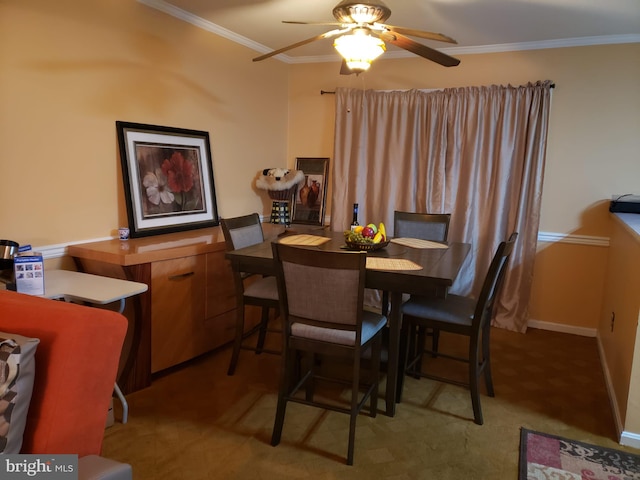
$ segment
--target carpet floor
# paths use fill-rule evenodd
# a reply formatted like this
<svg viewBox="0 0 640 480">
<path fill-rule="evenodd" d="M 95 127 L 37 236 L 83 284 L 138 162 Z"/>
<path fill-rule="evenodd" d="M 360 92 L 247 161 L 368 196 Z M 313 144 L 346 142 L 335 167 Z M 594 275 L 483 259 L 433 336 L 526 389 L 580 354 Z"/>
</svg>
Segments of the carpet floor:
<svg viewBox="0 0 640 480">
<path fill-rule="evenodd" d="M 547 479 L 570 480 L 640 480 L 640 456 L 617 449 L 607 448 L 540 432 L 537 432 L 523 428 L 521 432 L 520 465 L 519 480 L 538 480 Z"/>
<path fill-rule="evenodd" d="M 287 408 L 281 444 L 274 448 L 270 444 L 276 406 L 280 357 L 243 351 L 234 377 L 226 375 L 231 349 L 224 348 L 153 377 L 152 386 L 128 395 L 129 422 L 122 425 L 119 403 L 115 402 L 116 424 L 105 431 L 104 456 L 132 464 L 135 480 L 282 479 L 489 480 L 518 479 L 520 428 L 524 427 L 611 448 L 620 448 L 600 362 L 596 339 L 534 329 L 525 334 L 492 329 L 492 364 L 496 397 L 481 396 L 485 425 L 474 424 L 469 391 L 461 387 L 406 376 L 404 395 L 394 418 L 379 413 L 375 419 L 362 414 L 357 421 L 354 467 L 345 465 L 349 421 L 346 415 L 293 404 Z M 442 333 L 440 348 L 462 353 L 467 345 Z M 450 372 L 465 365 L 451 361 Z M 429 358 L 424 368 L 439 366 Z M 385 378 L 381 379 L 381 392 L 385 389 Z M 386 408 L 382 399 L 379 410 Z"/>
</svg>

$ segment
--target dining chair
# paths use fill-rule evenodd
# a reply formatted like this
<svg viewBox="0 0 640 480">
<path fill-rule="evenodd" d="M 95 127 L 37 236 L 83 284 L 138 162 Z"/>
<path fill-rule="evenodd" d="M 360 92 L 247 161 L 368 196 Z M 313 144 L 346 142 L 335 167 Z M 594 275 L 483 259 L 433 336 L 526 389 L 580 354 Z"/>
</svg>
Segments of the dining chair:
<svg viewBox="0 0 640 480">
<path fill-rule="evenodd" d="M 376 417 L 380 366 L 381 336 L 387 317 L 363 309 L 366 260 L 366 252 L 325 251 L 312 248 L 272 243 L 273 255 L 276 265 L 283 326 L 283 350 L 281 376 L 276 413 L 271 443 L 274 447 L 280 443 L 287 404 L 294 402 L 350 415 L 347 464 L 353 466 L 356 419 L 369 398 L 369 416 Z M 349 404 L 316 395 L 315 388 L 317 379 L 351 388 Z M 331 369 L 322 367 L 331 357 L 350 362 L 350 379 L 345 379 L 345 369 L 341 378 L 329 374 Z M 362 353 L 371 351 L 369 375 L 363 375 L 361 365 Z M 298 362 L 301 357 L 306 362 Z"/>
<path fill-rule="evenodd" d="M 403 304 L 402 309 L 404 327 L 408 341 L 416 327 L 425 327 L 468 337 L 468 355 L 464 357 L 446 354 L 440 351 L 428 350 L 420 350 L 413 358 L 409 358 L 410 348 L 404 351 L 405 371 L 413 375 L 453 384 L 465 386 L 470 389 L 475 423 L 479 425 L 484 424 L 480 401 L 479 386 L 480 377 L 484 376 L 488 396 L 494 396 L 494 391 L 491 374 L 490 359 L 490 329 L 494 304 L 503 283 L 509 258 L 513 250 L 517 235 L 515 231 L 506 242 L 501 242 L 496 251 L 484 280 L 480 294 L 477 299 L 450 294 L 445 297 L 413 297 Z M 468 363 L 468 382 L 463 382 L 450 378 L 430 374 L 416 368 L 425 352 L 435 356 Z"/>
<path fill-rule="evenodd" d="M 439 242 L 447 242 L 448 236 L 451 214 L 443 214 L 423 213 L 400 211 L 395 210 L 394 213 L 394 237 L 399 238 L 414 238 Z M 417 345 L 419 349 L 424 349 L 427 334 L 425 328 L 418 328 L 411 340 L 412 340 L 411 346 Z M 388 315 L 389 311 L 389 292 L 384 291 L 382 295 L 382 310 L 383 314 Z M 437 329 L 430 332 L 432 339 L 432 347 L 435 352 L 438 348 L 439 335 Z M 432 296 L 440 295 L 443 293 L 429 289 L 423 294 Z"/>
<path fill-rule="evenodd" d="M 443 242 L 447 241 L 451 214 L 446 214 L 421 213 L 400 211 L 394 211 L 394 237 L 406 237 Z"/>
<path fill-rule="evenodd" d="M 232 353 L 227 374 L 233 376 L 239 359 L 240 350 L 253 350 L 256 354 L 263 353 L 280 354 L 280 351 L 264 348 L 265 341 L 267 332 L 281 332 L 278 330 L 269 328 L 269 322 L 270 308 L 278 312 L 279 305 L 277 283 L 274 276 L 261 276 L 244 273 L 233 268 L 233 276 L 236 295 L 236 325 Z M 232 218 L 221 219 L 221 226 L 225 240 L 226 249 L 230 251 L 264 242 L 264 237 L 260 219 L 257 213 Z M 246 306 L 257 306 L 261 308 L 261 318 L 260 323 L 245 331 Z M 255 347 L 248 344 L 245 340 L 255 334 L 259 333 Z"/>
<path fill-rule="evenodd" d="M 403 237 L 408 238 L 414 238 L 439 242 L 447 242 L 451 214 L 440 214 L 420 213 L 400 211 L 394 211 L 394 237 L 399 238 Z M 382 313 L 386 315 L 389 311 L 389 295 L 387 291 L 384 291 L 382 301 Z"/>
</svg>

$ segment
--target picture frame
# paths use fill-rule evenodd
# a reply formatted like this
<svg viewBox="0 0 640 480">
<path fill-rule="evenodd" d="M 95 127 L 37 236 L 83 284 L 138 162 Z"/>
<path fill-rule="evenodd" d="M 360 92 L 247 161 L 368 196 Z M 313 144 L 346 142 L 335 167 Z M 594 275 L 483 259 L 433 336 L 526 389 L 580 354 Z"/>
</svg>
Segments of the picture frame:
<svg viewBox="0 0 640 480">
<path fill-rule="evenodd" d="M 328 170 L 329 158 L 310 158 L 300 157 L 296 158 L 295 169 L 300 170 L 304 173 L 304 182 L 298 189 L 294 198 L 292 223 L 318 225 L 323 226 L 325 218 L 327 188 Z"/>
<path fill-rule="evenodd" d="M 219 224 L 209 134 L 203 131 L 127 122 L 115 121 L 118 139 L 130 235 L 134 238 L 215 226 Z"/>
</svg>

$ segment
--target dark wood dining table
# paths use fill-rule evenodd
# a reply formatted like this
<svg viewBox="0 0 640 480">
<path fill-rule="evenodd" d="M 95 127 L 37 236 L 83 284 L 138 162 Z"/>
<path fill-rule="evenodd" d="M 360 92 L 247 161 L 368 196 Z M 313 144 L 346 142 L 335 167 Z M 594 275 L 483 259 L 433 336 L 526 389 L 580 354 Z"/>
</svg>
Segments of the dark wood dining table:
<svg viewBox="0 0 640 480">
<path fill-rule="evenodd" d="M 365 283 L 366 288 L 384 290 L 390 292 L 391 310 L 388 318 L 389 332 L 387 379 L 385 396 L 387 416 L 395 416 L 396 403 L 400 400 L 404 375 L 403 369 L 404 362 L 399 356 L 404 349 L 405 335 L 401 335 L 401 306 L 403 294 L 420 294 L 434 287 L 445 293 L 455 280 L 472 246 L 465 243 L 451 242 L 447 244 L 447 248 L 415 248 L 391 242 L 381 250 L 367 252 L 368 257 L 379 259 L 387 259 L 388 267 L 393 269 L 386 269 L 384 260 L 378 266 L 371 268 L 368 260 Z M 275 267 L 273 261 L 271 243 L 296 234 L 301 234 L 325 237 L 329 239 L 320 245 L 306 247 L 327 250 L 338 250 L 346 248 L 343 233 L 317 228 L 312 230 L 287 232 L 258 244 L 226 253 L 226 258 L 230 261 L 233 268 L 243 272 L 262 274 L 275 274 Z M 411 265 L 411 269 L 395 269 L 404 265 Z M 400 265 L 393 265 L 392 260 L 399 260 Z"/>
</svg>

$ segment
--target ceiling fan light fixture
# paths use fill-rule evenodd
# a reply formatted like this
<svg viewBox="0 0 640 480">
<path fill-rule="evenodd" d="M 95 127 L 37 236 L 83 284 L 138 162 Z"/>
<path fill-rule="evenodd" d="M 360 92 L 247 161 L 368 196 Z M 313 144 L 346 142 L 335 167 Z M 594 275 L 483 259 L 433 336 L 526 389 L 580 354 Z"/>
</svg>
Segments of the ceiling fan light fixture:
<svg viewBox="0 0 640 480">
<path fill-rule="evenodd" d="M 355 29 L 352 33 L 341 36 L 335 39 L 334 46 L 346 62 L 348 67 L 353 71 L 360 72 L 367 70 L 373 61 L 385 52 L 386 48 L 385 43 L 380 39 L 372 36 L 364 29 Z"/>
<path fill-rule="evenodd" d="M 382 1 L 360 0 L 362 1 L 342 0 L 333 10 L 333 15 L 339 22 L 346 23 L 369 24 L 377 22 L 383 22 L 391 16 L 391 11 Z"/>
</svg>

